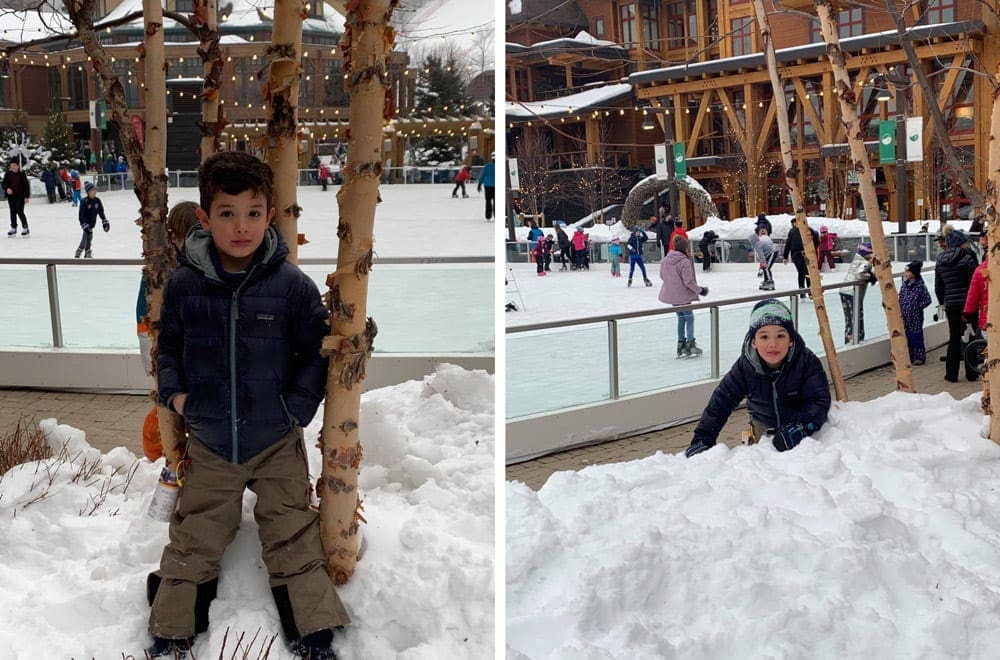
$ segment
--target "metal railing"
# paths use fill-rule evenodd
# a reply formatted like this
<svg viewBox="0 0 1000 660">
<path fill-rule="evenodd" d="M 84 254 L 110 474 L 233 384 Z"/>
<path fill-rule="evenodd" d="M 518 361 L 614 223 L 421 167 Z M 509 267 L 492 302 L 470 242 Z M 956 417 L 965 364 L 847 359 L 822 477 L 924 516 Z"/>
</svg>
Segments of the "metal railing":
<svg viewBox="0 0 1000 660">
<path fill-rule="evenodd" d="M 0 258 L 0 266 L 44 266 L 48 299 L 48 308 L 52 337 L 52 347 L 57 348 L 65 348 L 58 279 L 58 268 L 62 266 L 71 266 L 75 268 L 118 267 L 141 267 L 144 261 L 137 259 L 93 259 L 53 258 Z M 440 257 L 388 257 L 375 259 L 375 265 L 408 265 L 421 266 L 455 264 L 492 264 L 495 259 L 491 256 L 444 256 Z M 298 266 L 305 268 L 312 266 L 335 266 L 338 261 L 334 258 L 305 258 L 297 260 Z"/>
<path fill-rule="evenodd" d="M 934 234 L 922 233 L 886 235 L 886 241 L 890 260 L 905 263 L 915 260 L 927 262 L 934 261 L 941 250 Z M 738 239 L 718 239 L 714 245 L 713 263 L 742 263 L 756 261 L 748 240 Z M 859 243 L 870 240 L 866 235 L 860 237 L 838 238 L 838 249 L 834 251 L 836 256 L 846 262 L 851 261 L 848 257 L 856 252 Z M 530 260 L 528 243 L 521 241 L 507 243 L 507 260 L 515 262 L 525 262 Z M 648 263 L 658 263 L 662 256 L 660 249 L 653 240 L 649 239 L 643 246 L 643 258 Z M 590 263 L 600 263 L 608 261 L 607 243 L 592 243 L 590 249 Z M 700 261 L 700 249 L 695 241 L 692 246 L 696 255 L 696 261 Z M 778 241 L 775 247 L 780 256 L 785 241 Z M 970 244 L 975 245 L 975 235 L 970 235 Z"/>
<path fill-rule="evenodd" d="M 389 184 L 404 184 L 429 183 L 454 184 L 453 178 L 462 165 L 450 165 L 448 166 L 411 166 L 386 168 L 383 172 L 382 183 Z M 131 190 L 134 182 L 129 173 L 107 173 L 81 172 L 82 181 L 94 183 L 99 192 L 119 190 Z M 169 188 L 196 188 L 198 184 L 197 170 L 167 170 L 166 175 Z M 297 170 L 297 186 L 322 186 L 317 169 L 305 168 Z M 467 187 L 476 187 L 483 165 L 472 166 L 472 178 L 465 183 Z M 327 183 L 331 186 L 340 185 L 343 181 L 340 169 L 332 171 Z M 39 185 L 43 191 L 45 186 Z"/>
<path fill-rule="evenodd" d="M 550 351 L 559 351 L 561 347 L 556 330 L 582 330 L 586 326 L 605 325 L 607 338 L 607 396 L 588 401 L 576 401 L 549 409 L 540 409 L 523 412 L 512 410 L 507 419 L 545 412 L 552 412 L 577 405 L 605 400 L 618 400 L 622 395 L 620 329 L 621 322 L 638 319 L 662 320 L 679 312 L 708 310 L 710 335 L 709 342 L 705 347 L 709 362 L 708 378 L 717 379 L 721 376 L 721 346 L 720 336 L 722 314 L 727 308 L 742 307 L 770 298 L 787 299 L 796 327 L 800 328 L 800 295 L 809 294 L 809 289 L 794 289 L 783 291 L 775 291 L 714 302 L 705 302 L 647 310 L 510 326 L 506 328 L 508 351 L 508 410 L 518 407 L 511 402 L 511 388 L 526 387 L 524 379 L 511 368 L 511 356 L 516 349 L 511 348 L 510 339 L 519 335 L 539 334 Z M 864 340 L 860 339 L 861 304 L 853 304 L 852 339 L 848 342 L 839 342 L 836 331 L 834 337 L 837 346 L 854 345 L 886 335 L 884 316 L 873 313 L 881 303 L 877 287 L 871 287 L 863 302 L 869 319 L 868 329 L 880 332 L 868 332 Z M 862 290 L 869 287 L 855 282 L 840 282 L 822 286 L 823 292 L 843 292 L 851 288 L 855 301 L 861 300 Z M 818 336 L 809 333 L 802 336 L 818 356 L 825 354 Z M 659 384 L 658 388 L 705 380 L 704 374 L 692 380 Z M 532 400 L 548 397 L 540 391 L 532 395 Z M 902 272 L 892 274 L 898 285 Z M 659 345 L 657 337 L 653 342 L 661 352 L 665 344 Z M 544 386 L 549 394 L 552 390 L 551 381 Z M 923 272 L 933 273 L 933 265 Z M 587 361 L 595 365 L 599 360 L 593 359 Z M 930 306 L 925 312 L 929 314 L 934 310 Z M 581 377 L 595 376 L 599 380 L 599 373 Z M 832 307 L 828 302 L 827 311 Z"/>
</svg>

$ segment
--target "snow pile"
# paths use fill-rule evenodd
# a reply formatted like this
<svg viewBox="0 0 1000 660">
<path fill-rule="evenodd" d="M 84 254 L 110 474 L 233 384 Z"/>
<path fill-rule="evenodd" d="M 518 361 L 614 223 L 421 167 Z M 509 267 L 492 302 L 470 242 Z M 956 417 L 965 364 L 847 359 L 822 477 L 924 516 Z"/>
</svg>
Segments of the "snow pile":
<svg viewBox="0 0 1000 660">
<path fill-rule="evenodd" d="M 982 437 L 984 423 L 977 394 L 957 402 L 949 396 L 894 393 L 871 402 L 834 404 L 827 426 L 792 452 L 778 453 L 769 444 L 729 449 L 721 445 L 692 459 L 660 454 L 641 460 L 554 474 L 537 494 L 518 482 L 507 484 L 507 645 L 509 658 L 555 659 L 606 658 L 834 658 L 887 657 L 931 657 L 994 658 L 1000 634 L 995 624 L 1000 598 L 1000 447 Z"/>
<path fill-rule="evenodd" d="M 363 526 L 368 549 L 350 583 L 338 591 L 354 622 L 335 636 L 337 652 L 347 658 L 491 658 L 494 645 L 493 549 L 494 507 L 493 449 L 494 405 L 492 376 L 444 364 L 426 378 L 363 395 L 361 431 L 366 453 L 360 476 L 367 525 Z M 145 516 L 162 464 L 139 459 L 122 447 L 103 455 L 87 444 L 83 432 L 48 419 L 40 424 L 53 448 L 67 445 L 56 458 L 16 467 L 0 477 L 0 602 L 5 603 L 5 624 L 0 631 L 0 657 L 7 659 L 142 657 L 149 609 L 145 597 L 146 575 L 157 568 L 169 527 Z M 252 512 L 255 496 L 245 494 L 243 524 L 222 561 L 218 596 L 210 611 L 210 630 L 199 637 L 194 650 L 198 657 L 217 657 L 228 629 L 227 649 L 235 650 L 235 638 L 245 632 L 244 651 L 256 634 L 251 658 L 277 633 L 270 659 L 285 660 L 291 657 L 280 638 L 280 624 L 271 597 Z M 305 431 L 312 475 L 317 477 L 321 459 L 316 444 L 323 411 Z"/>
</svg>

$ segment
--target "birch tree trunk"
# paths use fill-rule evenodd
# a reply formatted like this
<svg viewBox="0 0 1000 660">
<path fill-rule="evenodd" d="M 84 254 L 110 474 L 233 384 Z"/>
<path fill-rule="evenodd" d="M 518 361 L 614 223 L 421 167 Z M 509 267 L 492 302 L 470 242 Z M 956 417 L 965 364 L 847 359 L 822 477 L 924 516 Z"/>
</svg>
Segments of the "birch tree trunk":
<svg viewBox="0 0 1000 660">
<path fill-rule="evenodd" d="M 357 487 L 358 470 L 362 454 L 359 431 L 361 388 L 377 327 L 367 313 L 368 275 L 372 267 L 374 218 L 382 167 L 382 130 L 393 109 L 385 91 L 389 87 L 387 60 L 395 35 L 389 21 L 396 0 L 353 0 L 347 4 L 346 27 L 340 46 L 345 58 L 346 89 L 350 95 L 348 157 L 344 170 L 344 183 L 337 194 L 340 216 L 337 232 L 340 239 L 336 271 L 328 276 L 331 335 L 323 343 L 331 358 L 321 440 L 324 470 L 316 489 L 321 498 L 321 531 L 328 572 L 338 585 L 345 582 L 352 576 L 358 555 L 357 532 L 362 510 Z"/>
<path fill-rule="evenodd" d="M 145 262 L 142 276 L 147 280 L 147 301 L 153 362 L 157 353 L 157 344 L 164 288 L 171 272 L 177 266 L 174 250 L 165 233 L 165 221 L 167 209 L 165 162 L 166 135 L 166 77 L 162 6 L 159 0 L 143 0 L 145 31 L 144 63 L 145 71 L 145 99 L 146 115 L 144 137 L 143 162 L 151 184 L 148 188 L 143 205 L 141 221 Z M 183 418 L 161 404 L 155 391 L 150 394 L 157 407 L 157 417 L 161 440 L 168 467 L 175 471 L 181 457 L 183 433 Z M 160 264 L 146 256 L 156 252 L 169 258 L 168 264 Z M 164 268 L 157 275 L 152 272 L 158 265 Z M 154 239 L 158 234 L 163 242 L 155 245 Z M 135 170 L 135 159 L 129 159 Z M 141 200 L 145 195 L 137 190 Z"/>
<path fill-rule="evenodd" d="M 298 235 L 296 222 L 302 210 L 297 203 L 298 154 L 297 133 L 297 109 L 301 72 L 302 26 L 307 7 L 302 0 L 275 0 L 272 40 L 266 51 L 269 67 L 269 76 L 263 92 L 264 103 L 270 108 L 266 133 L 266 159 L 274 174 L 274 200 L 276 227 L 289 248 L 288 260 L 297 264 Z"/>
<path fill-rule="evenodd" d="M 217 0 L 194 0 L 194 11 L 189 29 L 199 38 L 200 44 L 198 51 L 203 63 L 202 120 L 200 124 L 201 140 L 199 151 L 200 162 L 204 162 L 210 156 L 219 150 L 219 138 L 227 121 L 221 109 L 220 86 L 223 64 L 222 54 L 219 44 L 219 33 L 217 27 Z"/>
<path fill-rule="evenodd" d="M 135 193 L 140 203 L 140 218 L 135 222 L 141 227 L 144 265 L 143 276 L 146 281 L 153 357 L 155 362 L 163 289 L 176 263 L 175 253 L 166 235 L 165 219 L 167 195 L 166 177 L 162 163 L 165 140 L 165 109 L 159 119 L 155 119 L 157 111 L 149 105 L 165 107 L 162 25 L 162 11 L 155 7 L 148 8 L 144 18 L 147 34 L 159 35 L 159 63 L 151 66 L 159 71 L 160 85 L 155 87 L 147 74 L 146 88 L 147 110 L 147 130 L 153 142 L 160 145 L 160 165 L 158 169 L 148 167 L 143 147 L 130 120 L 122 82 L 113 69 L 111 59 L 100 42 L 92 24 L 97 0 L 63 0 L 64 8 L 93 67 L 103 83 L 110 121 L 115 123 L 133 176 Z M 159 424 L 168 467 L 175 470 L 177 463 L 177 450 L 180 440 L 179 427 L 163 423 L 172 417 L 158 405 Z M 157 3 L 144 0 L 144 5 Z"/>
<path fill-rule="evenodd" d="M 805 252 L 811 292 L 821 338 L 824 348 L 837 399 L 841 401 L 848 401 L 848 396 L 831 331 L 823 294 L 821 278 L 816 258 L 816 252 L 809 227 L 797 178 L 798 173 L 793 160 L 786 97 L 778 72 L 777 62 L 768 19 L 763 6 L 763 0 L 752 0 L 766 57 L 767 67 L 772 87 L 779 133 L 780 148 L 786 184 L 789 190 L 796 216 L 796 225 L 800 233 Z"/>
<path fill-rule="evenodd" d="M 1000 286 L 992 284 L 992 280 L 1000 277 L 1000 221 L 998 214 L 1000 210 L 1000 68 L 993 75 L 993 93 L 988 156 L 988 177 L 986 185 L 986 230 L 988 234 L 988 300 L 987 321 L 985 331 L 987 339 L 987 356 L 983 378 L 984 393 L 982 399 L 982 411 L 990 417 L 989 438 L 1000 445 L 1000 417 L 992 408 L 991 391 L 1000 391 L 1000 360 L 995 356 L 1000 356 L 1000 332 L 994 332 L 994 328 L 1000 329 Z"/>
<path fill-rule="evenodd" d="M 873 247 L 873 264 L 882 295 L 882 303 L 886 318 L 891 350 L 890 355 L 896 374 L 896 389 L 907 392 L 915 392 L 907 342 L 899 308 L 898 295 L 894 282 L 869 161 L 864 144 L 857 109 L 857 99 L 846 67 L 844 54 L 839 45 L 839 35 L 830 0 L 814 0 L 820 20 L 822 34 L 836 83 L 836 89 L 841 111 L 841 120 L 845 127 L 855 171 L 859 174 L 859 185 Z"/>
</svg>

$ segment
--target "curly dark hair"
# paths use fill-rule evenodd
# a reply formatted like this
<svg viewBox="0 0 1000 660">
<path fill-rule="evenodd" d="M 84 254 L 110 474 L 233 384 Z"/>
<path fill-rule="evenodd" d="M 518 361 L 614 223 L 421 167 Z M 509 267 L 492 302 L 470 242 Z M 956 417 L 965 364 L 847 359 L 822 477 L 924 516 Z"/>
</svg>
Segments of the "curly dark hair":
<svg viewBox="0 0 1000 660">
<path fill-rule="evenodd" d="M 238 151 L 225 151 L 213 154 L 202 163 L 198 170 L 200 204 L 205 213 L 209 213 L 212 201 L 220 191 L 233 196 L 250 189 L 265 198 L 268 211 L 272 206 L 274 181 L 272 171 L 269 165 L 249 153 Z"/>
</svg>

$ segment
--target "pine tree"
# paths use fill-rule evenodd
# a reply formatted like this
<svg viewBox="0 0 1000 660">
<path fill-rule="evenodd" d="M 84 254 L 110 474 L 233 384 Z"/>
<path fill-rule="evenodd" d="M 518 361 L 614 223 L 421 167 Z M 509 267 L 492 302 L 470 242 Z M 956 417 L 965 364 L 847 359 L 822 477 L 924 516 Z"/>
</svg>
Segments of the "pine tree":
<svg viewBox="0 0 1000 660">
<path fill-rule="evenodd" d="M 71 127 L 65 120 L 61 112 L 55 110 L 50 112 L 44 130 L 42 145 L 50 152 L 49 160 L 64 164 L 78 161 L 77 151 Z"/>
<path fill-rule="evenodd" d="M 472 100 L 466 91 L 466 81 L 456 53 L 452 51 L 427 55 L 418 78 L 415 97 L 415 114 L 430 117 L 456 117 L 467 114 L 472 105 Z M 413 150 L 415 163 L 419 165 L 435 165 L 456 163 L 461 160 L 462 137 L 438 134 L 420 138 L 414 141 Z"/>
</svg>

